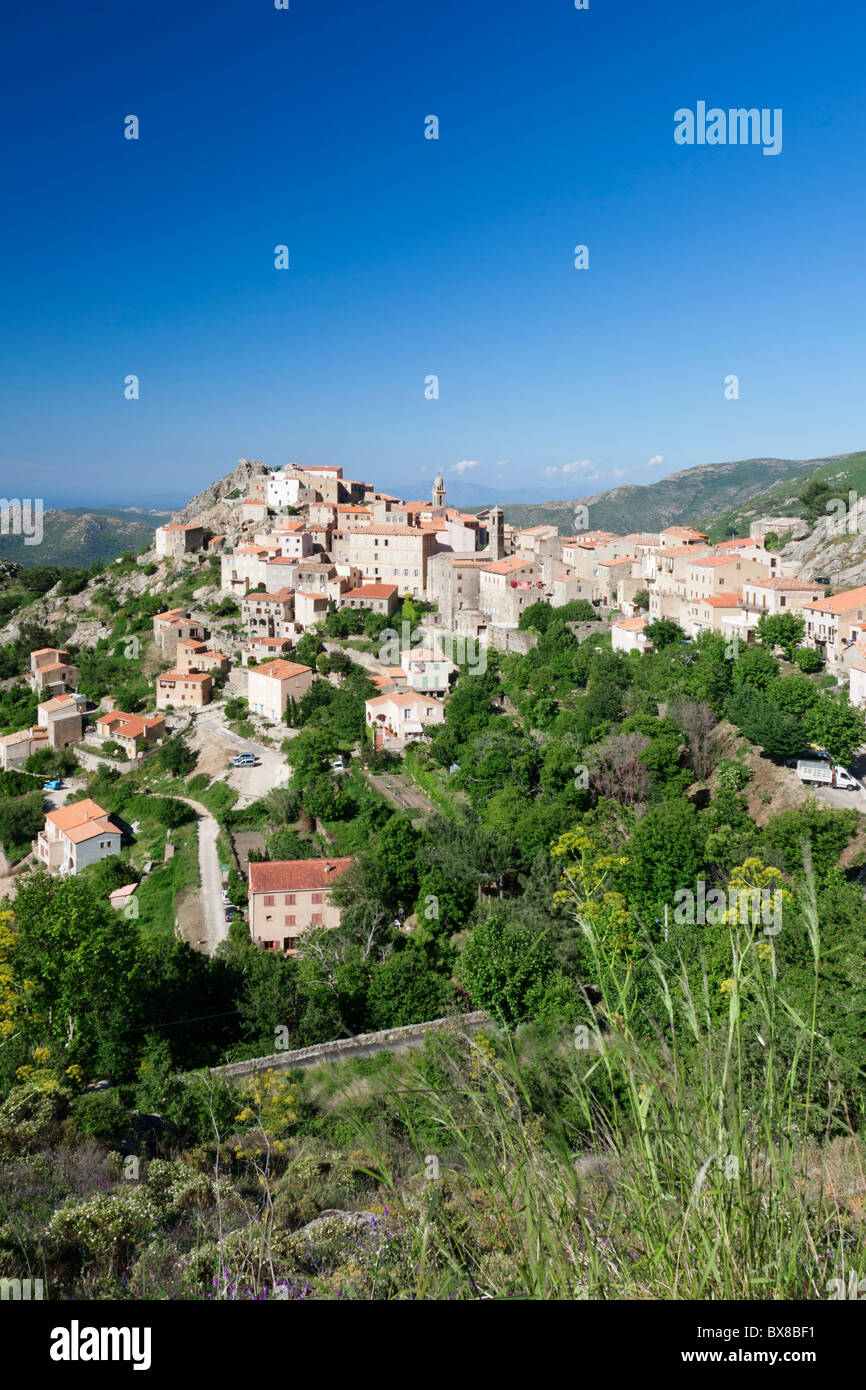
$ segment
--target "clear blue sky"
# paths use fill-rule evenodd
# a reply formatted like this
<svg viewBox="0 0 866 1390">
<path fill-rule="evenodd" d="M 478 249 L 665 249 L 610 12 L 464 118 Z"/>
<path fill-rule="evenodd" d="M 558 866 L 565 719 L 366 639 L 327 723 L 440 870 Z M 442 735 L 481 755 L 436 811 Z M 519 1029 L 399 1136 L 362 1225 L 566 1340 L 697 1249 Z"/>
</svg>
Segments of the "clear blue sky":
<svg viewBox="0 0 866 1390">
<path fill-rule="evenodd" d="M 287 13 L 266 0 L 150 0 L 139 6 L 51 2 L 11 11 L 4 30 L 2 280 L 0 491 L 56 504 L 179 501 L 233 467 L 238 457 L 344 466 L 346 474 L 404 490 L 438 472 L 479 485 L 573 497 L 620 481 L 645 482 L 698 463 L 763 455 L 805 457 L 866 447 L 864 333 L 864 15 L 862 3 L 738 0 L 723 5 L 597 0 L 578 12 L 571 0 L 293 1 Z M 783 152 L 773 158 L 750 146 L 676 146 L 673 113 L 702 99 L 710 106 L 783 108 Z M 140 376 L 141 400 L 124 400 L 124 377 Z M 573 269 L 575 244 L 590 246 L 590 269 Z M 291 270 L 274 269 L 276 244 L 290 246 Z M 123 139 L 125 115 L 140 117 L 140 140 Z M 440 140 L 424 140 L 424 116 L 439 116 Z M 740 400 L 724 399 L 724 377 L 739 375 Z M 424 399 L 426 375 L 439 375 L 440 400 Z"/>
</svg>

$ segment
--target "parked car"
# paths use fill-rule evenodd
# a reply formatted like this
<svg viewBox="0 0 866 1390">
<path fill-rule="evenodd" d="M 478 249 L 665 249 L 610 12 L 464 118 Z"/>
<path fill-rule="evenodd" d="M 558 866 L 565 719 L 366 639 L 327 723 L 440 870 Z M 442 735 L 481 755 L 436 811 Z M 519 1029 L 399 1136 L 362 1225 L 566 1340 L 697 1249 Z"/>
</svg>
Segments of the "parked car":
<svg viewBox="0 0 866 1390">
<path fill-rule="evenodd" d="M 225 919 L 226 923 L 233 923 L 235 916 L 235 909 L 231 906 L 227 906 L 225 909 Z"/>
<path fill-rule="evenodd" d="M 224 905 L 230 904 L 230 899 L 228 893 L 226 889 L 221 889 L 221 900 Z"/>
<path fill-rule="evenodd" d="M 332 770 L 336 773 L 341 773 L 347 770 L 342 756 L 338 756 L 332 763 Z"/>
<path fill-rule="evenodd" d="M 62 782 L 60 778 L 54 778 L 43 783 L 43 790 L 57 790 L 62 788 Z"/>
<path fill-rule="evenodd" d="M 860 782 L 846 769 L 840 766 L 817 760 L 800 760 L 797 764 L 797 774 L 801 782 L 827 785 L 843 789 L 856 790 L 861 788 Z"/>
<path fill-rule="evenodd" d="M 257 762 L 256 756 L 251 752 L 246 751 L 235 755 L 233 759 L 233 766 L 238 767 L 255 766 Z"/>
</svg>

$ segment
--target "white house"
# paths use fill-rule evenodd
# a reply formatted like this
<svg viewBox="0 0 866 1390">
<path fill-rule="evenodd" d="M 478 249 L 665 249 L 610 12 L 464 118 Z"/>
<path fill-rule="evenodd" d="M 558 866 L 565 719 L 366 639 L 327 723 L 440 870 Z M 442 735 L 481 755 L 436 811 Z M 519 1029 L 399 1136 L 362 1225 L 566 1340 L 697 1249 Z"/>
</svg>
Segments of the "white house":
<svg viewBox="0 0 866 1390">
<path fill-rule="evenodd" d="M 34 847 L 38 860 L 51 871 L 65 875 L 76 874 L 86 867 L 121 851 L 122 832 L 108 817 L 108 813 L 94 801 L 86 799 L 47 813 L 44 828 L 39 833 Z"/>
</svg>

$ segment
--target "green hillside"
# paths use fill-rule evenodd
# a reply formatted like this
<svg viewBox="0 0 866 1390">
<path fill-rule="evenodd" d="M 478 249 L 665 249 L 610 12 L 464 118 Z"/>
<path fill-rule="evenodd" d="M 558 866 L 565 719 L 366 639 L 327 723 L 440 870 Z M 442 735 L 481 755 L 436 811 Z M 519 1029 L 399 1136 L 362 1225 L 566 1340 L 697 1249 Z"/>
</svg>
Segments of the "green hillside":
<svg viewBox="0 0 866 1390">
<path fill-rule="evenodd" d="M 26 545 L 24 536 L 0 535 L 0 561 L 11 561 L 27 567 L 50 565 L 88 567 L 95 561 L 111 561 L 126 550 L 137 552 L 152 543 L 154 528 L 168 520 L 170 513 L 139 512 L 120 508 L 72 508 L 64 510 L 46 510 L 43 516 L 43 539 L 40 545 Z"/>
<path fill-rule="evenodd" d="M 806 480 L 802 475 L 779 481 L 749 500 L 726 510 L 706 513 L 694 523 L 708 532 L 712 540 L 748 533 L 751 522 L 767 514 L 796 517 L 806 515 L 798 496 Z M 866 495 L 866 451 L 841 457 L 810 469 L 809 477 L 830 484 L 833 494 L 847 500 L 847 492 L 852 489 L 861 497 Z"/>
<path fill-rule="evenodd" d="M 531 506 L 517 505 L 504 507 L 505 519 L 513 525 L 555 524 L 563 535 L 573 530 L 575 506 L 580 502 L 588 507 L 590 529 L 608 529 L 623 534 L 633 531 L 656 530 L 675 524 L 693 524 L 705 517 L 737 516 L 758 495 L 795 496 L 801 478 L 816 472 L 836 473 L 864 455 L 852 454 L 805 460 L 788 460 L 764 458 L 697 466 L 645 486 L 625 486 L 571 500 L 542 503 Z"/>
</svg>

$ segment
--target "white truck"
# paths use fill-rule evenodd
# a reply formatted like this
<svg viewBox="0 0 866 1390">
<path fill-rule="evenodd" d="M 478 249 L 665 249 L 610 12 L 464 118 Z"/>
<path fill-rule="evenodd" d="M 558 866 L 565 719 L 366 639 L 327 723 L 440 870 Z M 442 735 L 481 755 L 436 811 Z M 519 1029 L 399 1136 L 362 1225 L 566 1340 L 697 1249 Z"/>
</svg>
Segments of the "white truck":
<svg viewBox="0 0 866 1390">
<path fill-rule="evenodd" d="M 822 784 L 843 789 L 857 790 L 861 789 L 861 784 L 850 772 L 843 767 L 819 760 L 798 760 L 796 768 L 797 774 L 801 782 Z"/>
</svg>

